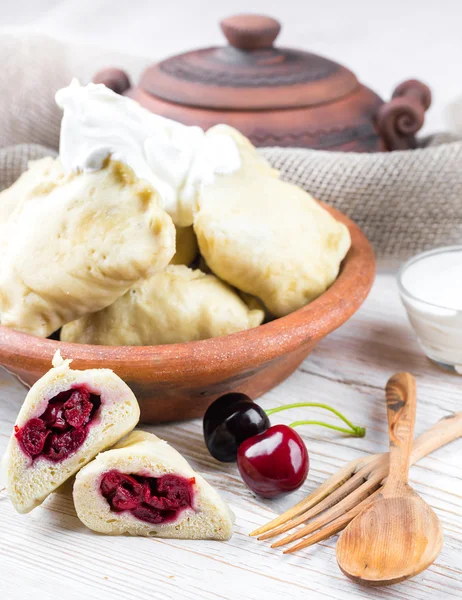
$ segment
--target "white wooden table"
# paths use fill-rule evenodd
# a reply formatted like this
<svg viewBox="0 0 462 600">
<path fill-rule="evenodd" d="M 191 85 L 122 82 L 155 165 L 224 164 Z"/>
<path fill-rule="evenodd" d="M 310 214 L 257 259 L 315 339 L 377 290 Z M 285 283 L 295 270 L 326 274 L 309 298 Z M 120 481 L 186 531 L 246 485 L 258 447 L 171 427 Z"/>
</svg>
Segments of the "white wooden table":
<svg viewBox="0 0 462 600">
<path fill-rule="evenodd" d="M 330 403 L 341 410 L 356 423 L 368 426 L 366 439 L 347 438 L 325 429 L 309 427 L 299 429 L 310 451 L 311 467 L 308 479 L 302 489 L 282 500 L 265 501 L 257 498 L 243 486 L 234 464 L 215 463 L 205 449 L 200 420 L 149 428 L 177 448 L 225 497 L 236 514 L 236 533 L 230 542 L 176 541 L 120 537 L 114 538 L 94 534 L 78 522 L 69 492 L 57 493 L 29 515 L 15 514 L 4 489 L 0 494 L 0 596 L 2 600 L 93 599 L 130 600 L 138 598 L 189 599 L 275 599 L 279 598 L 342 599 L 386 598 L 414 600 L 462 598 L 462 441 L 458 440 L 423 460 L 411 470 L 411 484 L 433 506 L 441 520 L 445 535 L 444 548 L 434 565 L 411 581 L 379 590 L 357 586 L 344 577 L 336 565 L 334 539 L 291 556 L 284 556 L 264 543 L 248 537 L 248 533 L 300 499 L 351 458 L 388 449 L 383 387 L 390 375 L 397 370 L 409 370 L 417 376 L 419 396 L 416 433 L 422 432 L 443 416 L 462 409 L 462 378 L 442 371 L 425 358 L 416 342 L 399 301 L 394 277 L 381 273 L 369 298 L 356 316 L 321 344 L 291 378 L 260 400 L 266 408 L 289 402 L 308 400 Z M 0 452 L 4 450 L 18 409 L 25 395 L 25 389 L 7 373 L 0 372 Z M 288 422 L 308 415 L 303 409 L 273 416 L 273 422 Z M 320 414 L 312 408 L 309 415 Z"/>
</svg>

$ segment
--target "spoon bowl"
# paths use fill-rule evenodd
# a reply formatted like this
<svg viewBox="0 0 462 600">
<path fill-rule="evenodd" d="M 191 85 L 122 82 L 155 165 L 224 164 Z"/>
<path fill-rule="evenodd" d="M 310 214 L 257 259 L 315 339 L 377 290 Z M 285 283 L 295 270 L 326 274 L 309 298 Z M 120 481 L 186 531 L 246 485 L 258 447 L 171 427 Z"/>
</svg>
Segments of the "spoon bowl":
<svg viewBox="0 0 462 600">
<path fill-rule="evenodd" d="M 412 577 L 429 567 L 435 560 L 442 548 L 443 538 L 440 522 L 432 509 L 408 484 L 408 473 L 415 419 L 416 387 L 414 378 L 408 373 L 398 373 L 388 381 L 386 390 L 390 445 L 390 464 L 389 475 L 383 488 L 371 502 L 344 530 L 337 543 L 336 552 L 338 564 L 343 573 L 356 582 L 376 586 L 391 585 Z"/>
<path fill-rule="evenodd" d="M 398 497 L 385 497 L 381 495 L 353 521 L 340 538 L 337 547 L 337 556 L 341 570 L 354 581 L 371 585 L 389 585 L 400 582 L 416 575 L 430 566 L 441 551 L 443 539 L 440 523 L 435 513 L 421 497 L 407 486 Z"/>
</svg>

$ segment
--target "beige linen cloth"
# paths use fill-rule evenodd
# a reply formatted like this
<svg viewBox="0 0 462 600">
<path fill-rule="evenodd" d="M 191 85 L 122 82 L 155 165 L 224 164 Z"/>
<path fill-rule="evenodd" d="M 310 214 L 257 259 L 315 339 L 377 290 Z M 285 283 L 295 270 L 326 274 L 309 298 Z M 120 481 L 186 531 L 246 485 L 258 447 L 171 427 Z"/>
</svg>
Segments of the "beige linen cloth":
<svg viewBox="0 0 462 600">
<path fill-rule="evenodd" d="M 303 187 L 316 197 L 336 207 L 355 221 L 364 231 L 373 244 L 378 257 L 394 264 L 420 251 L 438 246 L 462 243 L 462 141 L 447 134 L 422 141 L 419 149 L 411 151 L 369 154 L 343 153 L 286 148 L 266 148 L 261 151 L 281 173 L 283 178 Z M 77 76 L 82 84 L 90 81 L 93 74 L 104 66 L 119 66 L 125 68 L 136 82 L 141 71 L 153 59 L 143 59 L 102 52 L 98 48 L 68 45 L 43 36 L 18 36 L 6 35 L 0 37 L 0 55 L 2 59 L 0 74 L 0 190 L 10 185 L 27 166 L 28 160 L 56 153 L 58 149 L 61 113 L 54 101 L 54 92 Z"/>
</svg>

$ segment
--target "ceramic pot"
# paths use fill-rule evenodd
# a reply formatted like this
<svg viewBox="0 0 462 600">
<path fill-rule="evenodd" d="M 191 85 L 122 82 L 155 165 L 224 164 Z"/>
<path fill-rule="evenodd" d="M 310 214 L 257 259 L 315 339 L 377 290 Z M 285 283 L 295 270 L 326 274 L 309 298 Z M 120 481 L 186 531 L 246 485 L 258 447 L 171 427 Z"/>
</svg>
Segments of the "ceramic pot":
<svg viewBox="0 0 462 600">
<path fill-rule="evenodd" d="M 189 125 L 198 125 L 205 129 L 219 123 L 225 123 L 238 129 L 257 146 L 290 146 L 320 149 L 365 152 L 408 149 L 416 146 L 415 135 L 423 125 L 425 112 L 431 104 L 431 94 L 427 85 L 415 80 L 406 81 L 396 88 L 390 101 L 386 103 L 374 92 L 362 84 L 350 70 L 334 61 L 302 50 L 273 46 L 281 27 L 276 19 L 258 15 L 237 15 L 221 21 L 221 27 L 229 45 L 201 49 L 174 56 L 151 66 L 144 72 L 137 87 L 132 87 L 126 73 L 116 68 L 107 68 L 95 75 L 94 81 L 133 98 L 153 112 Z"/>
</svg>

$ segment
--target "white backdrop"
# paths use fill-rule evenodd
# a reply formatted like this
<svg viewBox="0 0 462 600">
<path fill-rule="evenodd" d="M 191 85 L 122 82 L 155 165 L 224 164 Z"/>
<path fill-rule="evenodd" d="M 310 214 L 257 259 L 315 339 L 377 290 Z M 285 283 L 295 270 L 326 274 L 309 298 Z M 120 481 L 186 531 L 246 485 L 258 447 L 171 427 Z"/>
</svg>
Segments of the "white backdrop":
<svg viewBox="0 0 462 600">
<path fill-rule="evenodd" d="M 443 129 L 445 106 L 462 92 L 462 72 L 460 65 L 462 54 L 462 0 L 454 0 L 189 0 L 0 0 L 0 30 L 25 29 L 39 31 L 64 39 L 89 42 L 135 54 L 151 56 L 155 60 L 190 48 L 223 43 L 223 38 L 217 24 L 220 18 L 238 12 L 259 12 L 275 16 L 283 22 L 280 44 L 302 47 L 338 60 L 353 70 L 361 80 L 387 99 L 395 85 L 404 79 L 412 77 L 422 78 L 434 90 L 434 104 L 428 115 L 425 132 Z"/>
</svg>

